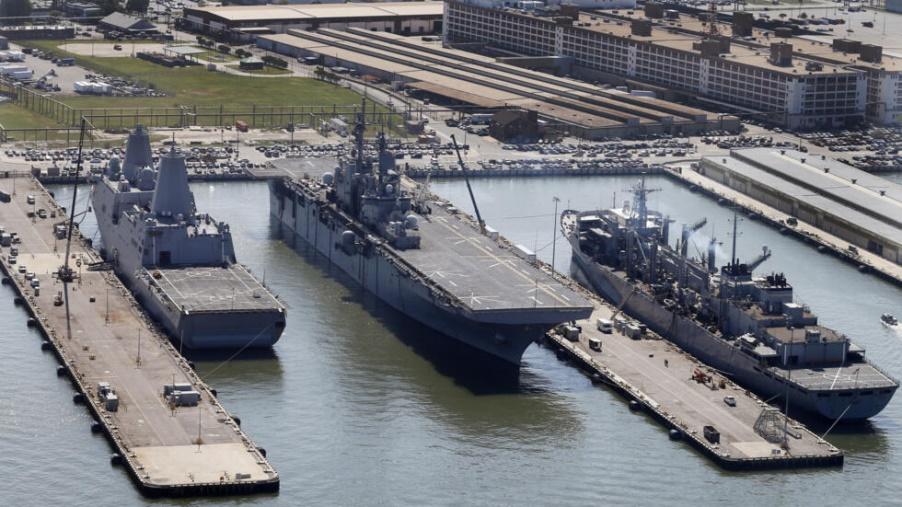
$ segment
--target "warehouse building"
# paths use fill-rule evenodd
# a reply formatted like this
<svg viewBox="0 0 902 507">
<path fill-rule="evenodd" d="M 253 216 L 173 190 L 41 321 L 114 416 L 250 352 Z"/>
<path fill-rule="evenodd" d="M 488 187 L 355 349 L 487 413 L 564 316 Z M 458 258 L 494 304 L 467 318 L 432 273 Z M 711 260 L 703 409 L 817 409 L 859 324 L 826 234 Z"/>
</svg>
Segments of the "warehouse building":
<svg viewBox="0 0 902 507">
<path fill-rule="evenodd" d="M 699 172 L 767 205 L 813 225 L 858 247 L 862 248 L 902 265 L 902 186 L 824 156 L 815 156 L 800 152 L 767 148 L 748 149 L 733 150 L 729 156 L 706 157 L 700 163 Z"/>
<path fill-rule="evenodd" d="M 413 2 L 344 3 L 340 4 L 270 5 L 228 6 L 185 8 L 181 22 L 184 28 L 198 32 L 213 34 L 227 34 L 236 38 L 248 38 L 259 34 L 285 33 L 290 29 L 313 30 L 320 28 L 330 28 L 343 29 L 351 27 L 405 34 L 425 34 L 441 32 L 443 3 L 435 1 L 418 1 Z"/>
<path fill-rule="evenodd" d="M 795 129 L 831 128 L 859 123 L 867 117 L 881 123 L 895 123 L 902 94 L 898 74 L 902 67 L 897 59 L 881 55 L 880 47 L 864 45 L 852 56 L 815 42 L 795 37 L 785 30 L 766 32 L 741 24 L 734 35 L 730 26 L 718 23 L 715 29 L 699 19 L 647 3 L 644 11 L 584 12 L 565 6 L 556 11 L 530 10 L 486 7 L 483 0 L 448 0 L 445 4 L 443 34 L 446 44 L 476 43 L 526 56 L 560 56 L 572 58 L 575 70 L 598 79 L 629 81 L 659 86 L 708 103 Z"/>
<path fill-rule="evenodd" d="M 256 40 L 259 47 L 297 58 L 312 58 L 328 67 L 339 68 L 377 79 L 439 104 L 465 107 L 470 111 L 479 110 L 488 112 L 509 109 L 532 112 L 556 131 L 590 139 L 629 137 L 667 133 L 673 135 L 693 135 L 715 130 L 737 131 L 741 125 L 736 117 L 711 114 L 706 111 L 647 96 L 637 96 L 625 91 L 600 87 L 584 82 L 535 71 L 504 63 L 483 55 L 444 47 L 438 42 L 425 41 L 419 38 L 352 28 L 345 30 L 322 29 L 317 31 L 289 30 L 288 34 L 263 35 Z M 505 135 L 510 138 L 509 128 Z"/>
<path fill-rule="evenodd" d="M 98 21 L 97 26 L 98 31 L 105 32 L 116 32 L 131 35 L 147 35 L 158 32 L 157 27 L 148 20 L 118 12 L 115 12 L 110 14 Z"/>
</svg>

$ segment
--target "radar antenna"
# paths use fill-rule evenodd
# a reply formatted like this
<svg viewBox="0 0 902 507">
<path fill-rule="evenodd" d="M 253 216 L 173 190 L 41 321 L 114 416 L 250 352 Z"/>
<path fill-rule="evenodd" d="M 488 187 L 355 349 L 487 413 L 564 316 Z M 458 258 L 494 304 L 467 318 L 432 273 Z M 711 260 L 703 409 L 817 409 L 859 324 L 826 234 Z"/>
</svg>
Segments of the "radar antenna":
<svg viewBox="0 0 902 507">
<path fill-rule="evenodd" d="M 651 193 L 661 191 L 661 188 L 648 188 L 645 184 L 645 176 L 643 175 L 639 182 L 626 190 L 627 192 L 631 192 L 635 197 L 634 199 L 635 203 L 634 208 L 640 227 L 645 228 L 648 216 L 647 203 L 647 196 Z"/>
</svg>

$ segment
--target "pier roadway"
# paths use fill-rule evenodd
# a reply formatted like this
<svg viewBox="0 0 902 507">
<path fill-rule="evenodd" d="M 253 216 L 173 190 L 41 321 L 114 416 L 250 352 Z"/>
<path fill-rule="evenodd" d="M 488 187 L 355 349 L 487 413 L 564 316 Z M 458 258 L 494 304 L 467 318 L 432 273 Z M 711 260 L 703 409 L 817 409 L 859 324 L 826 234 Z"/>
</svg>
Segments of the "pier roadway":
<svg viewBox="0 0 902 507">
<path fill-rule="evenodd" d="M 788 450 L 783 449 L 782 415 L 779 420 L 777 442 L 770 442 L 755 430 L 755 422 L 767 404 L 698 361 L 671 343 L 649 332 L 640 339 L 631 339 L 616 331 L 606 335 L 597 329 L 597 318 L 611 319 L 616 310 L 595 296 L 589 296 L 595 307 L 591 320 L 577 322 L 583 328 L 578 341 L 571 341 L 557 333 L 549 333 L 548 338 L 553 347 L 575 361 L 597 381 L 603 382 L 631 400 L 631 407 L 647 412 L 669 428 L 673 437 L 682 439 L 726 469 L 767 469 L 842 465 L 843 453 L 793 419 L 788 420 Z M 719 444 L 705 439 L 704 426 L 713 426 L 720 434 Z M 693 374 L 698 370 L 709 376 L 711 380 L 704 382 L 693 381 Z M 601 351 L 593 350 L 589 345 L 590 337 L 601 341 Z M 735 400 L 735 406 L 728 405 L 725 401 L 728 396 Z"/>
<path fill-rule="evenodd" d="M 65 221 L 65 214 L 40 184 L 30 178 L 18 178 L 11 202 L 0 202 L 0 224 L 7 233 L 16 233 L 21 242 L 0 248 L 5 282 L 17 292 L 16 302 L 24 305 L 32 318 L 28 323 L 39 327 L 47 340 L 44 347 L 53 350 L 61 361 L 60 374 L 69 376 L 78 391 L 74 401 L 85 402 L 97 421 L 92 430 L 104 431 L 114 448 L 113 462 L 123 464 L 142 492 L 152 496 L 176 496 L 238 494 L 278 490 L 279 476 L 259 450 L 159 329 L 155 327 L 112 271 L 87 270 L 88 265 L 101 259 L 85 244 L 75 231 L 70 261 L 79 278 L 65 286 L 55 276 L 64 259 L 65 240 L 54 237 L 54 224 Z M 196 406 L 174 406 L 164 396 L 164 385 L 188 384 L 201 395 Z M 98 385 L 105 381 L 118 397 L 118 408 L 101 400 Z M 57 305 L 57 295 L 68 296 L 71 317 L 67 326 L 66 305 Z M 13 179 L 0 179 L 0 191 L 13 193 Z M 46 209 L 48 218 L 28 217 L 28 213 Z M 39 291 L 26 279 L 31 272 L 39 282 Z M 16 263 L 11 262 L 11 246 L 19 248 Z M 28 204 L 29 195 L 34 196 L 35 204 Z"/>
<path fill-rule="evenodd" d="M 856 264 L 863 271 L 870 271 L 898 285 L 902 283 L 902 266 L 862 248 L 858 248 L 856 253 L 848 249 L 850 243 L 811 224 L 798 220 L 795 226 L 785 225 L 790 215 L 718 182 L 691 169 L 687 162 L 679 165 L 669 166 L 666 174 L 679 180 L 688 185 L 693 185 L 715 198 L 722 198 L 747 211 L 751 211 L 776 226 L 785 227 L 786 231 L 780 232 L 789 232 L 831 252 L 843 260 Z"/>
</svg>

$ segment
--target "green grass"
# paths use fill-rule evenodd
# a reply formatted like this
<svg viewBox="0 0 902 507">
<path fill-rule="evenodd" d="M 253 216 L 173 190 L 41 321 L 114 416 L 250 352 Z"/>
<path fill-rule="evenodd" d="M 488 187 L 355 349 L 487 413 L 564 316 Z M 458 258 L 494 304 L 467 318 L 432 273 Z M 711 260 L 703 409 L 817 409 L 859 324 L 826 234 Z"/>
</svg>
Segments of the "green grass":
<svg viewBox="0 0 902 507">
<path fill-rule="evenodd" d="M 153 86 L 167 93 L 168 97 L 92 97 L 88 96 L 60 97 L 62 101 L 75 108 L 97 108 L 172 107 L 180 105 L 217 105 L 224 104 L 230 107 L 258 105 L 267 106 L 312 105 L 316 106 L 351 105 L 360 103 L 360 96 L 346 89 L 310 78 L 289 77 L 276 79 L 257 79 L 247 76 L 238 76 L 208 71 L 202 66 L 172 69 L 130 57 L 97 57 L 70 55 L 76 57 L 79 65 L 103 74 L 120 76 Z M 71 56 L 56 46 L 67 41 L 24 41 L 20 44 L 54 52 L 58 55 Z"/>
<path fill-rule="evenodd" d="M 304 122 L 310 119 L 289 114 L 288 106 L 323 106 L 327 112 L 333 105 L 348 106 L 360 104 L 362 96 L 350 90 L 312 78 L 286 77 L 261 78 L 249 76 L 241 76 L 206 70 L 205 66 L 199 65 L 182 68 L 168 68 L 132 57 L 96 57 L 73 55 L 80 66 L 102 74 L 121 77 L 151 86 L 166 93 L 165 97 L 55 96 L 58 100 L 77 110 L 102 109 L 109 115 L 123 114 L 121 118 L 104 119 L 99 111 L 95 113 L 92 121 L 97 128 L 129 128 L 139 122 L 151 127 L 179 125 L 179 116 L 164 118 L 158 115 L 168 108 L 197 106 L 197 113 L 207 112 L 207 116 L 200 115 L 192 121 L 198 125 L 218 125 L 220 121 L 227 124 L 239 119 L 244 119 L 256 127 L 281 126 L 292 120 Z M 22 41 L 22 45 L 38 48 L 63 57 L 71 54 L 57 47 L 69 41 Z M 255 124 L 246 113 L 253 109 L 267 114 L 258 116 Z M 384 107 L 376 105 L 376 112 L 387 112 Z M 279 70 L 271 69 L 262 71 L 268 74 Z M 403 134 L 393 127 L 392 131 L 397 135 Z M 224 115 L 217 116 L 220 106 Z M 137 108 L 146 109 L 139 114 Z"/>
<path fill-rule="evenodd" d="M 60 127 L 55 121 L 45 116 L 32 112 L 32 111 L 11 103 L 0 104 L 0 124 L 7 129 L 20 129 Z"/>
</svg>

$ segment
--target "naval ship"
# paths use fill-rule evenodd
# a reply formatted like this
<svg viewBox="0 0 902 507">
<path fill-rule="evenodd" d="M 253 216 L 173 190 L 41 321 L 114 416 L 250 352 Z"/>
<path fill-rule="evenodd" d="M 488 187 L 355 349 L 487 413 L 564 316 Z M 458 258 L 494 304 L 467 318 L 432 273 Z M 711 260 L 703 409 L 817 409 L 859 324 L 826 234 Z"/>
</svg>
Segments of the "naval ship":
<svg viewBox="0 0 902 507">
<path fill-rule="evenodd" d="M 229 226 L 196 209 L 193 195 L 188 185 L 185 157 L 174 144 L 161 157 L 155 170 L 147 129 L 139 126 L 129 135 L 124 159 L 113 158 L 92 191 L 92 203 L 103 245 L 101 254 L 149 313 L 163 324 L 167 331 L 184 346 L 193 349 L 236 349 L 270 347 L 279 339 L 285 327 L 287 310 L 243 265 L 237 264 Z"/>
<path fill-rule="evenodd" d="M 713 238 L 698 259 L 689 258 L 688 249 L 692 234 L 704 226 L 705 220 L 684 226 L 675 248 L 669 245 L 670 219 L 647 208 L 647 194 L 656 190 L 645 187 L 644 179 L 630 189 L 635 198 L 620 208 L 582 212 L 567 210 L 561 216 L 562 229 L 572 247 L 572 269 L 574 277 L 624 311 L 691 354 L 766 399 L 788 401 L 791 408 L 832 420 L 862 420 L 878 414 L 888 403 L 900 384 L 865 359 L 865 351 L 845 335 L 821 325 L 808 307 L 794 302 L 792 287 L 782 272 L 754 277 L 753 271 L 772 255 L 766 246 L 754 260 L 742 264 L 737 257 L 735 216 L 731 261 L 716 269 L 716 242 Z"/>
<path fill-rule="evenodd" d="M 395 169 L 395 157 L 387 149 L 384 134 L 378 137 L 375 150 L 365 150 L 363 117 L 359 114 L 353 132 L 354 143 L 348 155 L 339 159 L 337 168 L 318 177 L 271 181 L 270 211 L 280 225 L 285 242 L 308 244 L 365 289 L 401 313 L 446 336 L 482 352 L 491 364 L 519 366 L 525 348 L 557 324 L 589 317 L 592 305 L 583 297 L 537 267 L 529 256 L 521 257 L 495 233 L 472 222 L 447 202 L 442 202 L 420 187 L 415 194 L 404 189 L 406 182 Z"/>
</svg>

